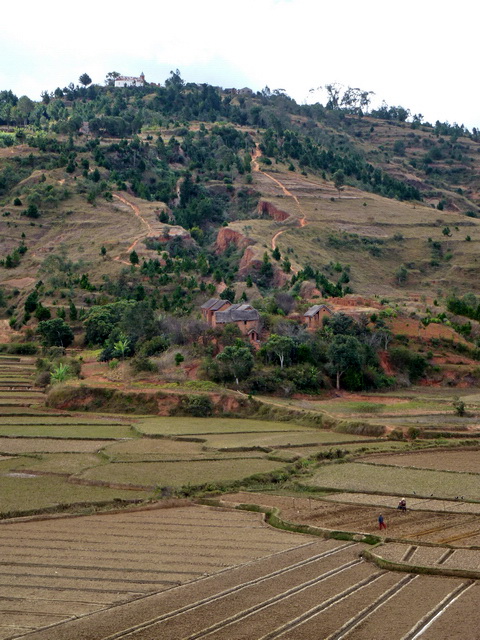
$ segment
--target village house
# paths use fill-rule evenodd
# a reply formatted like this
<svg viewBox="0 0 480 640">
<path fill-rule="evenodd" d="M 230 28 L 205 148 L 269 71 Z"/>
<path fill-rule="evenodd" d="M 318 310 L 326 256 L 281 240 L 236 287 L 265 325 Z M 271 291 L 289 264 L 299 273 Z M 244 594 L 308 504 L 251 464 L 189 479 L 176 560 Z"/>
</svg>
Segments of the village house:
<svg viewBox="0 0 480 640">
<path fill-rule="evenodd" d="M 143 71 L 139 77 L 127 76 L 118 76 L 115 80 L 115 87 L 143 87 L 145 84 L 145 77 Z"/>
<path fill-rule="evenodd" d="M 216 311 L 221 311 L 227 309 L 231 304 L 228 300 L 224 300 L 215 298 L 211 298 L 200 307 L 203 319 L 211 326 L 215 326 L 214 321 L 214 315 Z"/>
<path fill-rule="evenodd" d="M 260 316 L 259 312 L 250 305 L 246 303 L 240 304 L 232 304 L 226 300 L 212 298 L 201 306 L 202 315 L 206 322 L 212 327 L 222 327 L 228 324 L 236 324 L 243 335 L 248 337 L 251 342 L 258 342 L 260 337 L 259 332 L 259 326 Z"/>
<path fill-rule="evenodd" d="M 323 327 L 323 318 L 333 315 L 333 310 L 325 304 L 318 305 L 314 305 L 307 310 L 304 315 L 304 321 L 307 325 L 307 329 L 311 330 L 315 330 Z"/>
</svg>

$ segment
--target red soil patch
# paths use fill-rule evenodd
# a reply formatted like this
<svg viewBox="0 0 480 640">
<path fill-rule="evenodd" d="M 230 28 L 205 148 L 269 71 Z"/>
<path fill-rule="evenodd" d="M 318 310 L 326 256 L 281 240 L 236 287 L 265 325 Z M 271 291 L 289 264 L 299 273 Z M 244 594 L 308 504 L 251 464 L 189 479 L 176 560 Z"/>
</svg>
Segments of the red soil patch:
<svg viewBox="0 0 480 640">
<path fill-rule="evenodd" d="M 450 340 L 467 345 L 469 344 L 450 327 L 440 324 L 432 323 L 425 327 L 420 321 L 414 319 L 396 318 L 389 323 L 394 334 L 400 334 L 423 340 L 428 340 L 433 338 Z"/>
</svg>

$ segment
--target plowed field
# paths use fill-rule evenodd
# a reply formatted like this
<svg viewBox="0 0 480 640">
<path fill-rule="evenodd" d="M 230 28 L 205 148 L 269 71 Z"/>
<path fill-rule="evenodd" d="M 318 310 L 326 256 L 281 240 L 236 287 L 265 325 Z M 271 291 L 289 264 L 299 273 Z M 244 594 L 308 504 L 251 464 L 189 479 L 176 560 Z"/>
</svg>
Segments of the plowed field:
<svg viewBox="0 0 480 640">
<path fill-rule="evenodd" d="M 52 624 L 163 590 L 259 558 L 310 544 L 311 538 L 273 530 L 264 524 L 260 515 L 235 511 L 228 513 L 204 507 L 178 508 L 148 510 L 98 516 L 0 524 L 0 546 L 2 561 L 0 573 L 0 638 L 16 637 L 30 630 Z M 324 543 L 322 549 L 336 548 L 337 543 Z M 311 552 L 300 552 L 308 557 Z"/>
<path fill-rule="evenodd" d="M 216 640 L 264 640 L 278 638 L 293 640 L 349 639 L 364 640 L 413 638 L 427 629 L 430 622 L 457 610 L 464 597 L 467 606 L 473 606 L 469 599 L 472 594 L 470 582 L 460 579 L 409 575 L 386 572 L 358 557 L 363 546 L 355 543 L 316 539 L 273 531 L 264 525 L 256 514 L 191 508 L 170 510 L 164 523 L 163 544 L 170 545 L 170 554 L 159 556 L 143 539 L 160 523 L 163 513 L 151 512 L 147 523 L 139 512 L 136 523 L 131 513 L 120 516 L 125 530 L 103 541 L 98 551 L 99 563 L 89 569 L 98 575 L 97 590 L 113 591 L 115 580 L 118 586 L 117 597 L 131 600 L 126 603 L 105 597 L 102 610 L 73 619 L 25 635 L 28 624 L 32 628 L 35 621 L 31 606 L 23 615 L 24 629 L 18 627 L 11 637 L 33 640 L 109 640 L 127 638 L 134 640 L 189 640 L 206 637 Z M 138 549 L 129 548 L 124 538 L 129 521 L 136 529 Z M 84 541 L 72 540 L 75 555 L 95 532 L 100 537 L 106 533 L 94 526 Z M 161 572 L 167 580 L 182 582 L 180 575 L 171 572 L 184 570 L 182 586 L 161 585 Z M 61 550 L 62 571 L 74 571 Z M 55 547 L 67 546 L 62 526 Z M 95 586 L 92 580 L 83 585 L 91 600 Z M 474 628 L 463 622 L 466 638 L 474 638 Z M 240 566 L 223 571 L 219 565 L 223 560 Z M 458 637 L 453 626 L 449 625 L 450 638 Z M 19 613 L 10 618 L 5 609 L 6 620 L 19 620 Z M 118 517 L 108 516 L 101 519 L 113 523 Z M 76 584 L 70 573 L 64 582 Z M 179 552 L 182 544 L 186 545 L 183 560 Z M 154 564 L 145 564 L 149 552 Z M 114 567 L 125 567 L 115 576 Z M 166 557 L 170 565 L 168 569 L 162 562 Z M 107 553 L 110 545 L 115 553 Z M 71 600 L 78 600 L 79 592 Z"/>
</svg>

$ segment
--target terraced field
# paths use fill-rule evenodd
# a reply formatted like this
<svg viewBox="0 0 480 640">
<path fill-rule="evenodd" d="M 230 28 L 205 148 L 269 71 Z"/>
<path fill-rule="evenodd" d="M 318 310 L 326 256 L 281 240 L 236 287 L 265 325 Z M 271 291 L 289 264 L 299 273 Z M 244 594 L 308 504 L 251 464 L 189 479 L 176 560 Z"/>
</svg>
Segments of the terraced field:
<svg viewBox="0 0 480 640">
<path fill-rule="evenodd" d="M 412 575 L 386 571 L 361 559 L 362 544 L 325 540 L 274 531 L 264 526 L 258 514 L 218 511 L 198 507 L 88 518 L 88 534 L 78 533 L 87 527 L 71 526 L 72 521 L 14 525 L 27 546 L 18 556 L 8 552 L 7 575 L 15 562 L 16 583 L 5 605 L 0 626 L 4 638 L 28 638 L 32 640 L 111 640 L 129 637 L 136 640 L 214 638 L 219 640 L 287 638 L 293 640 L 319 638 L 368 640 L 389 636 L 394 640 L 417 638 L 443 617 L 442 629 L 452 638 L 473 638 L 479 616 L 466 615 L 479 593 L 477 586 L 467 579 Z M 42 543 L 49 533 L 53 536 L 46 563 Z M 463 611 L 463 618 L 455 629 L 451 623 Z M 14 616 L 9 616 L 9 608 L 15 608 Z"/>
<path fill-rule="evenodd" d="M 78 518 L 63 518 L 36 522 L 0 523 L 0 545 L 2 557 L 2 568 L 0 582 L 0 639 L 18 637 L 36 628 L 45 627 L 137 599 L 143 604 L 145 596 L 209 575 L 224 572 L 226 568 L 271 555 L 273 564 L 283 565 L 283 552 L 293 548 L 294 562 L 310 555 L 311 541 L 302 536 L 272 530 L 264 525 L 260 515 L 237 511 L 228 514 L 204 507 L 183 506 L 174 508 L 154 509 Z M 53 640 L 58 628 L 47 629 L 47 636 Z M 323 551 L 336 547 L 337 543 L 325 543 Z M 73 634 L 70 639 L 81 637 Z"/>
<path fill-rule="evenodd" d="M 473 638 L 479 618 L 474 603 L 479 594 L 477 584 L 470 581 L 472 567 L 480 567 L 480 552 L 469 548 L 480 544 L 478 451 L 413 451 L 417 444 L 380 440 L 310 428 L 290 423 L 216 418 L 172 418 L 116 416 L 47 411 L 42 405 L 43 394 L 30 388 L 33 364 L 23 360 L 0 364 L 0 488 L 0 546 L 3 550 L 0 583 L 0 640 L 25 637 L 34 640 L 193 639 L 205 637 L 236 639 L 335 639 L 370 640 L 386 636 L 406 640 L 421 638 Z M 120 500 L 144 500 L 158 494 L 173 495 L 176 489 L 240 481 L 257 473 L 283 477 L 286 463 L 319 452 L 368 454 L 380 448 L 393 454 L 374 455 L 359 462 L 308 464 L 301 481 L 311 493 L 288 496 L 241 492 L 222 497 L 224 508 L 216 509 L 164 501 L 154 503 L 171 509 L 135 508 L 128 512 L 20 522 L 6 517 L 49 510 L 93 508 Z M 378 535 L 378 513 L 383 512 L 387 523 L 386 535 L 406 542 L 388 543 L 373 550 L 380 566 L 361 557 L 368 547 L 358 542 L 338 541 L 278 531 L 264 524 L 262 515 L 231 509 L 245 502 L 278 509 L 283 520 L 324 530 Z M 450 575 L 427 576 L 387 571 L 382 563 L 400 563 L 405 571 L 416 571 L 419 566 Z M 396 509 L 400 493 L 409 496 L 406 515 Z M 433 415 L 434 402 L 428 407 L 409 406 L 406 412 L 426 409 Z M 285 491 L 295 491 L 295 485 L 286 485 Z"/>
</svg>

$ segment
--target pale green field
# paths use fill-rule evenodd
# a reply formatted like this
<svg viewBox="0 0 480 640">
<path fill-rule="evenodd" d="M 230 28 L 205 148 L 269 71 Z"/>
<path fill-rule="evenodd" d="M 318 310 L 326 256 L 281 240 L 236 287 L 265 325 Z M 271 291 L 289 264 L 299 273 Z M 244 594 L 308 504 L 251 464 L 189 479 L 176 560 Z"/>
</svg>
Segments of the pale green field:
<svg viewBox="0 0 480 640">
<path fill-rule="evenodd" d="M 19 458 L 10 460 L 9 468 L 17 470 L 25 469 L 53 473 L 59 473 L 69 475 L 77 474 L 86 469 L 106 464 L 101 458 L 93 453 L 44 453 L 34 458 Z"/>
<path fill-rule="evenodd" d="M 91 439 L 87 440 L 75 439 L 65 439 L 41 438 L 37 437 L 33 438 L 0 438 L 0 452 L 7 455 L 12 454 L 41 453 L 53 453 L 66 452 L 75 453 L 96 452 L 103 448 L 106 444 L 104 440 L 97 440 Z"/>
<path fill-rule="evenodd" d="M 94 415 L 91 417 L 78 417 L 67 416 L 63 417 L 54 415 L 44 414 L 40 415 L 20 417 L 4 416 L 0 416 L 0 426 L 8 425 L 9 426 L 35 425 L 42 426 L 57 426 L 81 425 L 100 426 L 120 426 L 124 427 L 129 425 L 124 422 L 116 420 L 110 420 L 103 418 L 98 418 Z"/>
<path fill-rule="evenodd" d="M 279 422 L 243 419 L 221 418 L 160 417 L 139 420 L 135 425 L 136 429 L 145 434 L 174 435 L 205 435 L 203 434 L 262 432 L 311 431 L 307 428 L 287 422 Z"/>
<path fill-rule="evenodd" d="M 31 478 L 9 477 L 2 474 L 0 478 L 0 513 L 41 509 L 55 506 L 61 504 L 69 504 L 81 502 L 93 503 L 112 500 L 116 498 L 129 499 L 141 499 L 149 497 L 149 492 L 136 490 L 119 490 L 102 487 L 76 485 L 67 483 L 64 478 L 56 476 L 39 476 Z"/>
<path fill-rule="evenodd" d="M 113 463 L 88 470 L 78 476 L 85 479 L 148 486 L 156 485 L 177 487 L 217 482 L 221 483 L 243 479 L 258 473 L 266 473 L 280 468 L 283 464 L 263 459 L 247 458 L 231 459 L 223 460 L 184 462 L 120 463 Z"/>
<path fill-rule="evenodd" d="M 113 462 L 170 461 L 199 459 L 210 459 L 214 458 L 221 459 L 243 456 L 254 458 L 264 457 L 266 453 L 258 452 L 249 452 L 245 454 L 211 451 L 204 451 L 204 444 L 178 440 L 141 438 L 135 440 L 123 441 L 108 445 L 103 448 L 103 453 Z"/>
<path fill-rule="evenodd" d="M 348 441 L 356 441 L 360 442 L 368 438 L 348 434 L 336 433 L 318 430 L 304 430 L 300 432 L 284 433 L 255 433 L 247 434 L 243 433 L 210 435 L 205 437 L 205 446 L 216 448 L 254 447 L 256 446 L 273 448 L 277 446 L 313 444 L 323 444 L 340 443 Z"/>
<path fill-rule="evenodd" d="M 413 495 L 415 493 L 420 497 L 454 498 L 461 495 L 468 500 L 478 500 L 480 495 L 480 475 L 460 474 L 441 471 L 409 469 L 392 467 L 385 467 L 359 463 L 341 463 L 339 464 L 323 464 L 306 484 L 348 491 L 360 491 L 364 492 L 377 491 L 395 494 Z"/>
<path fill-rule="evenodd" d="M 0 436 L 25 437 L 39 437 L 43 438 L 52 437 L 64 438 L 97 439 L 109 439 L 130 438 L 135 437 L 135 434 L 128 425 L 120 426 L 109 426 L 104 424 L 98 425 L 66 425 L 60 426 L 23 425 L 15 426 L 0 425 Z"/>
<path fill-rule="evenodd" d="M 47 417 L 51 415 L 55 417 L 68 417 L 72 414 L 57 412 L 51 414 L 46 411 L 41 407 L 37 408 L 18 406 L 19 405 L 5 406 L 1 406 L 0 402 L 0 417 L 2 418 L 10 416 L 28 416 Z"/>
<path fill-rule="evenodd" d="M 321 409 L 329 413 L 340 414 L 360 414 L 368 416 L 370 414 L 401 414 L 409 411 L 436 412 L 450 412 L 453 417 L 454 413 L 452 403 L 447 401 L 435 400 L 403 400 L 399 399 L 395 402 L 382 402 L 382 397 L 374 400 L 373 398 L 366 401 L 361 401 L 335 400 L 312 402 L 317 409 Z"/>
</svg>

